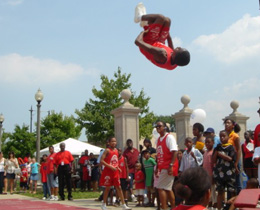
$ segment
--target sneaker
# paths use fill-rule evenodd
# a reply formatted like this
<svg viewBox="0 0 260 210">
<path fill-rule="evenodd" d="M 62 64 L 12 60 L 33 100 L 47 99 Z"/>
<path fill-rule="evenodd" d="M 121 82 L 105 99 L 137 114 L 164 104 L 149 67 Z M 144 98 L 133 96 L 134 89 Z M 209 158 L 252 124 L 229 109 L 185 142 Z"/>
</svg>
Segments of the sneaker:
<svg viewBox="0 0 260 210">
<path fill-rule="evenodd" d="M 54 201 L 58 201 L 59 200 L 58 196 L 54 196 Z"/>
<path fill-rule="evenodd" d="M 43 197 L 42 200 L 46 200 L 46 197 Z"/>
<path fill-rule="evenodd" d="M 134 194 L 133 195 L 132 193 L 131 198 L 133 202 L 137 202 L 137 200 Z"/>
<path fill-rule="evenodd" d="M 129 207 L 125 204 L 122 205 L 122 210 L 130 210 L 133 209 Z"/>
<path fill-rule="evenodd" d="M 101 209 L 103 210 L 107 210 L 106 204 L 102 202 Z"/>
<path fill-rule="evenodd" d="M 55 200 L 53 195 L 52 194 L 49 198 L 50 201 L 54 201 Z"/>
<path fill-rule="evenodd" d="M 141 21 L 141 17 L 146 14 L 146 9 L 141 1 L 136 7 L 135 10 L 135 14 L 134 21 L 135 23 L 139 23 Z"/>
</svg>

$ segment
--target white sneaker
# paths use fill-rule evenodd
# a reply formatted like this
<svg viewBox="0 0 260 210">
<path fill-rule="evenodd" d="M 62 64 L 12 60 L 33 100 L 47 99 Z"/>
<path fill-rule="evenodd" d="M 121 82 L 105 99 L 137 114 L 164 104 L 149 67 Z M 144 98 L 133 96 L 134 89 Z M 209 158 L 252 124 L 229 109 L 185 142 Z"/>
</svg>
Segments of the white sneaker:
<svg viewBox="0 0 260 210">
<path fill-rule="evenodd" d="M 59 200 L 58 196 L 54 196 L 54 201 L 58 201 Z"/>
<path fill-rule="evenodd" d="M 134 194 L 133 195 L 132 193 L 131 198 L 133 202 L 137 202 L 137 200 Z"/>
<path fill-rule="evenodd" d="M 130 210 L 133 209 L 129 207 L 125 204 L 122 205 L 122 210 Z"/>
<path fill-rule="evenodd" d="M 42 200 L 46 200 L 46 197 L 43 197 Z"/>
<path fill-rule="evenodd" d="M 146 9 L 141 1 L 136 7 L 135 10 L 135 14 L 134 21 L 135 23 L 139 23 L 141 21 L 141 17 L 146 14 Z"/>
<path fill-rule="evenodd" d="M 107 210 L 107 208 L 105 204 L 103 203 L 102 202 L 101 209 L 103 210 Z"/>
<path fill-rule="evenodd" d="M 55 201 L 55 197 L 52 195 L 51 195 L 49 200 L 51 201 Z"/>
</svg>

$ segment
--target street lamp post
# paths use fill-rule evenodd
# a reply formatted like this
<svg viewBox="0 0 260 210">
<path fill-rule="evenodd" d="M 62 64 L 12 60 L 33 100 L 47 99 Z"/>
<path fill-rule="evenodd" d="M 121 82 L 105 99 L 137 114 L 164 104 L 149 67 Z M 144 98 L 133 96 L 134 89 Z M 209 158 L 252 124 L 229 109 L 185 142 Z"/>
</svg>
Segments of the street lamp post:
<svg viewBox="0 0 260 210">
<path fill-rule="evenodd" d="M 40 160 L 40 110 L 41 104 L 40 104 L 43 99 L 43 94 L 40 89 L 39 89 L 35 95 L 35 99 L 37 102 L 37 132 L 36 149 L 36 160 L 39 164 Z"/>
<path fill-rule="evenodd" d="M 2 151 L 2 146 L 1 148 L 2 144 L 2 128 L 3 124 L 2 126 L 4 119 L 4 117 L 2 113 L 0 115 L 0 151 Z"/>
</svg>

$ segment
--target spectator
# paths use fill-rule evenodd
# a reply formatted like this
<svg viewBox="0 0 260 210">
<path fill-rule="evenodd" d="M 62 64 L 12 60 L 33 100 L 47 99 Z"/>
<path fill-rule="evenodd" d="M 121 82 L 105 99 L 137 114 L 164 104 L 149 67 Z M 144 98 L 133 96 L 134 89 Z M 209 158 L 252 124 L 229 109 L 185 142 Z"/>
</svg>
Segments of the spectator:
<svg viewBox="0 0 260 210">
<path fill-rule="evenodd" d="M 31 153 L 26 153 L 26 154 L 23 160 L 24 163 L 28 163 L 29 159 L 30 157 L 31 159 L 30 154 Z"/>
<path fill-rule="evenodd" d="M 31 168 L 31 164 L 32 162 L 31 157 L 28 157 L 28 162 L 24 163 L 26 164 L 26 168 L 28 173 L 27 186 L 27 190 L 31 189 L 30 188 L 30 182 Z"/>
<path fill-rule="evenodd" d="M 42 157 L 41 164 L 40 172 L 41 174 L 41 178 L 43 190 L 44 195 L 43 200 L 45 200 L 52 195 L 50 193 L 50 188 L 48 187 L 47 180 L 47 156 L 45 153 Z"/>
<path fill-rule="evenodd" d="M 200 123 L 195 123 L 193 126 L 193 133 L 194 137 L 193 140 L 193 144 L 194 144 L 196 149 L 198 149 L 203 155 L 205 151 L 205 139 L 203 135 L 204 130 L 204 126 Z"/>
<path fill-rule="evenodd" d="M 52 201 L 57 201 L 58 199 L 58 177 L 54 172 L 54 160 L 56 153 L 54 152 L 54 148 L 53 146 L 49 146 L 49 153 L 50 153 L 48 157 L 47 158 L 47 181 L 48 187 L 50 190 L 50 194 L 52 195 L 48 199 Z"/>
<path fill-rule="evenodd" d="M 143 142 L 143 143 L 146 148 L 146 149 L 151 155 L 156 153 L 156 149 L 153 147 L 152 146 L 151 140 L 147 138 L 145 138 Z"/>
<path fill-rule="evenodd" d="M 0 194 L 3 194 L 4 181 L 5 169 L 5 157 L 4 159 L 3 154 L 0 150 Z"/>
<path fill-rule="evenodd" d="M 197 167 L 202 165 L 203 161 L 203 156 L 199 150 L 194 147 L 193 147 L 192 143 L 192 139 L 189 137 L 188 136 L 185 140 L 185 145 L 187 148 L 188 149 L 184 151 L 183 156 L 181 160 L 181 164 L 179 170 L 181 172 L 182 172 L 189 168 L 193 167 Z"/>
<path fill-rule="evenodd" d="M 208 174 L 204 169 L 200 167 L 195 167 L 197 168 L 190 168 L 184 171 L 180 177 L 179 181 L 176 185 L 175 187 L 175 191 L 179 197 L 180 197 L 185 200 L 185 204 L 182 204 L 178 206 L 174 209 L 172 210 L 203 210 L 207 209 L 206 207 L 208 204 L 210 196 L 210 191 L 211 183 L 210 178 Z"/>
<path fill-rule="evenodd" d="M 236 156 L 234 148 L 229 142 L 228 144 L 229 138 L 228 131 L 224 130 L 219 133 L 222 144 L 220 144 L 215 148 L 212 159 L 215 166 L 213 170 L 213 174 L 214 180 L 216 184 L 216 189 L 218 193 L 217 200 L 217 207 L 219 210 L 222 208 L 222 204 L 225 199 L 225 189 L 226 187 L 227 191 L 231 197 L 230 198 L 235 196 L 236 195 L 235 184 L 235 164 Z"/>
<path fill-rule="evenodd" d="M 55 174 L 58 174 L 59 190 L 60 200 L 65 200 L 64 188 L 66 183 L 68 194 L 68 200 L 72 201 L 73 200 L 72 193 L 71 179 L 71 175 L 73 171 L 72 165 L 71 165 L 74 160 L 74 159 L 70 152 L 66 150 L 65 149 L 65 143 L 60 143 L 60 152 L 57 153 L 54 158 L 54 168 Z"/>
<path fill-rule="evenodd" d="M 156 164 L 156 162 L 154 158 L 151 158 L 151 155 L 149 151 L 147 150 L 145 150 L 143 154 L 145 159 L 144 161 L 145 175 L 145 185 L 147 189 L 147 195 L 149 203 L 145 206 L 152 207 L 154 207 L 155 193 L 153 186 L 153 181 L 154 167 Z"/>
<path fill-rule="evenodd" d="M 254 151 L 254 142 L 251 138 L 250 140 L 250 134 L 248 131 L 244 133 L 245 142 L 243 143 L 241 147 L 242 147 L 243 161 L 243 165 L 245 172 L 250 180 L 251 177 L 252 178 L 257 178 L 257 168 L 254 164 L 252 160 L 253 155 Z"/>
<path fill-rule="evenodd" d="M 21 167 L 20 182 L 20 191 L 24 191 L 25 192 L 27 191 L 27 187 L 28 173 L 26 166 L 26 164 L 22 164 Z"/>
<path fill-rule="evenodd" d="M 122 155 L 126 158 L 129 171 L 129 175 L 131 179 L 130 180 L 129 184 L 129 188 L 131 195 L 132 200 L 135 202 L 136 202 L 136 199 L 133 192 L 133 184 L 135 169 L 135 165 L 138 161 L 139 155 L 139 151 L 135 148 L 133 146 L 133 141 L 130 139 L 129 138 L 126 142 L 127 147 Z"/>
<path fill-rule="evenodd" d="M 93 191 L 97 191 L 98 183 L 98 168 L 99 164 L 97 162 L 97 157 L 96 159 L 93 153 L 90 153 L 90 160 L 89 160 L 91 168 L 91 184 Z"/>
<path fill-rule="evenodd" d="M 7 173 L 6 176 L 7 179 L 10 183 L 10 193 L 13 194 L 14 180 L 16 175 L 15 173 L 15 169 L 19 167 L 17 159 L 16 160 L 14 152 L 10 151 L 8 155 L 8 160 L 7 158 L 5 168 Z"/>
<path fill-rule="evenodd" d="M 36 194 L 37 188 L 37 182 L 39 178 L 38 176 L 39 170 L 39 166 L 42 166 L 38 163 L 37 163 L 35 158 L 32 158 L 31 168 L 30 183 L 30 193 Z"/>
<path fill-rule="evenodd" d="M 260 146 L 258 147 L 256 147 L 254 152 L 252 160 L 253 160 L 254 164 L 258 166 L 258 176 L 259 186 L 260 184 Z M 260 133 L 258 133 L 258 140 L 260 144 Z"/>
<path fill-rule="evenodd" d="M 204 132 L 204 137 L 206 138 L 210 136 L 214 138 L 214 142 L 213 149 L 216 148 L 217 145 L 220 144 L 221 144 L 220 139 L 216 134 L 215 136 L 215 130 L 214 129 L 209 127 L 210 128 L 206 128 L 208 129 Z"/>
<path fill-rule="evenodd" d="M 157 167 L 155 173 L 156 174 L 157 174 L 159 169 L 160 173 L 159 178 L 157 186 L 158 188 L 161 205 L 163 210 L 167 208 L 167 197 L 171 204 L 171 208 L 175 207 L 175 198 L 172 190 L 172 186 L 174 181 L 174 177 L 177 176 L 177 172 L 176 175 L 174 169 L 176 162 L 177 164 L 177 153 L 178 149 L 176 141 L 173 135 L 167 133 L 168 127 L 167 127 L 165 122 L 160 121 L 156 123 L 156 127 L 157 131 L 160 135 L 156 142 L 157 150 Z"/>
<path fill-rule="evenodd" d="M 141 169 L 142 168 L 141 163 L 136 163 L 135 166 L 135 191 L 137 196 L 137 200 L 138 204 L 136 205 L 137 207 L 144 206 L 144 199 L 145 183 L 145 176 Z"/>
<path fill-rule="evenodd" d="M 81 186 L 82 186 L 82 187 L 81 191 L 85 191 L 86 189 L 86 185 L 87 187 L 90 192 L 91 186 L 91 171 L 89 169 L 90 164 L 89 163 L 89 159 L 88 150 L 85 150 L 84 155 L 83 154 L 79 160 L 79 163 L 82 169 L 83 174 L 82 178 L 82 182 L 83 182 Z"/>
</svg>

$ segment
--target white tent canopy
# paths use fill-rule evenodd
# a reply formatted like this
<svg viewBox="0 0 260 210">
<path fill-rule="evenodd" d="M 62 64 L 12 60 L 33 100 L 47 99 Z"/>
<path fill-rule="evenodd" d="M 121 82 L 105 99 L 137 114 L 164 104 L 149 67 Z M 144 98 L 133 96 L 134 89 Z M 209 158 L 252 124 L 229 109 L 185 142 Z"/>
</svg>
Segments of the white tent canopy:
<svg viewBox="0 0 260 210">
<path fill-rule="evenodd" d="M 102 148 L 100 147 L 95 146 L 88 143 L 82 142 L 82 141 L 71 138 L 65 140 L 53 145 L 55 153 L 60 151 L 60 143 L 65 143 L 65 150 L 66 150 L 70 151 L 72 155 L 77 156 L 81 156 L 82 152 L 83 154 L 85 150 L 88 150 L 90 155 L 90 153 L 93 153 L 95 155 L 99 155 Z M 49 147 L 45 148 L 40 151 L 40 156 L 41 158 L 43 154 L 45 154 L 49 155 Z"/>
</svg>

